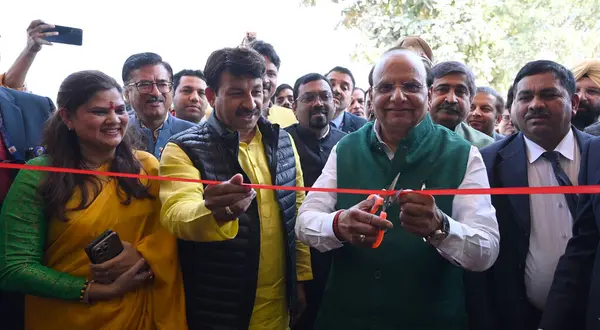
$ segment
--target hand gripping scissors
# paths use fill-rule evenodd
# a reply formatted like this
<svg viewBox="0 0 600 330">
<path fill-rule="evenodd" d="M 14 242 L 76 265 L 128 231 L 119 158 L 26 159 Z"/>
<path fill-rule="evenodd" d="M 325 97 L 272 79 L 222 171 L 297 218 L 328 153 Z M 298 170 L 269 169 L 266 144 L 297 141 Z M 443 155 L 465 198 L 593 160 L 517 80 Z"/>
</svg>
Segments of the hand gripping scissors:
<svg viewBox="0 0 600 330">
<path fill-rule="evenodd" d="M 387 210 L 398 198 L 402 190 L 401 190 L 394 194 L 389 195 L 384 198 L 376 194 L 369 195 L 367 200 L 374 200 L 375 203 L 369 212 L 371 214 L 376 214 L 381 206 L 381 211 L 378 216 L 383 219 L 387 219 Z M 384 236 L 385 230 L 379 230 L 376 240 L 373 244 L 371 248 L 378 248 L 382 242 Z M 387 189 L 387 191 L 393 191 L 399 178 L 400 174 L 399 172 L 390 185 Z"/>
</svg>

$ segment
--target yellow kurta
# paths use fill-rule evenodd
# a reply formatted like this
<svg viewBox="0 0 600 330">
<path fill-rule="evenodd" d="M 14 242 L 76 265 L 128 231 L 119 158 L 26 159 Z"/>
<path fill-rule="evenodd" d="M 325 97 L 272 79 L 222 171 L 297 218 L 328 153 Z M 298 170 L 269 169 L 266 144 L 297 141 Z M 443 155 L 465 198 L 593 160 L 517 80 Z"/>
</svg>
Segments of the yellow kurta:
<svg viewBox="0 0 600 330">
<path fill-rule="evenodd" d="M 117 232 L 121 240 L 131 243 L 143 256 L 151 267 L 155 277 L 153 282 L 120 298 L 87 305 L 77 301 L 68 301 L 30 296 L 26 296 L 26 329 L 60 330 L 65 329 L 100 329 L 173 330 L 186 329 L 183 286 L 177 254 L 176 238 L 160 225 L 159 216 L 161 204 L 158 195 L 159 185 L 156 181 L 150 184 L 149 192 L 155 199 L 132 199 L 130 205 L 123 205 L 117 195 L 116 180 L 105 180 L 104 186 L 92 204 L 86 209 L 67 213 L 68 223 L 53 219 L 49 223 L 45 256 L 45 265 L 55 270 L 84 278 L 90 278 L 90 263 L 84 249 L 89 243 L 107 229 Z M 159 162 L 150 154 L 143 152 L 135 152 L 143 167 L 142 174 L 157 175 Z M 81 194 L 78 190 L 67 205 L 71 208 L 79 204 Z M 108 164 L 98 170 L 105 172 L 108 168 Z M 141 180 L 147 185 L 148 181 Z"/>
<path fill-rule="evenodd" d="M 269 330 L 288 329 L 289 317 L 286 300 L 284 241 L 281 214 L 274 190 L 257 190 L 257 197 L 260 219 L 260 255 L 255 303 L 249 329 L 255 330 L 262 329 Z M 162 181 L 160 195 L 163 205 L 161 213 L 161 220 L 165 226 L 178 237 L 188 240 L 205 242 L 232 239 L 238 234 L 238 220 L 222 223 L 216 221 L 209 210 L 204 205 L 202 184 L 168 181 Z M 261 133 L 257 129 L 257 134 L 249 144 L 240 142 L 238 161 L 252 183 L 271 184 L 272 180 L 263 146 Z M 200 174 L 184 151 L 174 144 L 169 142 L 162 153 L 160 172 L 161 176 L 200 179 Z M 297 281 L 305 281 L 312 279 L 309 247 L 296 240 L 297 268 Z M 296 180 L 297 186 L 304 186 L 299 158 L 294 146 L 297 175 Z M 296 194 L 296 203 L 299 208 L 304 199 L 304 192 L 299 190 Z"/>
</svg>

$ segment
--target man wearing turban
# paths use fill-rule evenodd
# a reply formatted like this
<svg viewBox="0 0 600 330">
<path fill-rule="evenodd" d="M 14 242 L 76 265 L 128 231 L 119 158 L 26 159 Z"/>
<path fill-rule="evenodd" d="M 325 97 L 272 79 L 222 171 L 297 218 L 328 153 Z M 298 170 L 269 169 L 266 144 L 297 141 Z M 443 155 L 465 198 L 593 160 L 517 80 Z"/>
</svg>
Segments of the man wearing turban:
<svg viewBox="0 0 600 330">
<path fill-rule="evenodd" d="M 598 136 L 600 135 L 600 123 L 597 122 L 600 115 L 600 58 L 587 59 L 577 64 L 572 70 L 576 81 L 577 93 L 580 99 L 579 107 L 576 113 L 572 118 L 572 124 L 578 129 L 583 130 L 587 133 Z"/>
</svg>

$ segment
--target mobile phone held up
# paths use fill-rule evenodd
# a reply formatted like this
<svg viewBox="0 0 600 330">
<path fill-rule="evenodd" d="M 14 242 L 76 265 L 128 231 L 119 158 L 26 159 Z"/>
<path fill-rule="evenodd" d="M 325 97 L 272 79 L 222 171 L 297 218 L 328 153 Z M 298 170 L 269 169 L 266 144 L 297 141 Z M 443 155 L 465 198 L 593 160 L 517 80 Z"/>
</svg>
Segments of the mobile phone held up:
<svg viewBox="0 0 600 330">
<path fill-rule="evenodd" d="M 52 29 L 44 30 L 44 32 L 58 32 L 58 35 L 45 37 L 44 39 L 50 42 L 66 44 L 80 46 L 82 45 L 82 36 L 83 32 L 82 29 L 57 25 Z"/>
</svg>

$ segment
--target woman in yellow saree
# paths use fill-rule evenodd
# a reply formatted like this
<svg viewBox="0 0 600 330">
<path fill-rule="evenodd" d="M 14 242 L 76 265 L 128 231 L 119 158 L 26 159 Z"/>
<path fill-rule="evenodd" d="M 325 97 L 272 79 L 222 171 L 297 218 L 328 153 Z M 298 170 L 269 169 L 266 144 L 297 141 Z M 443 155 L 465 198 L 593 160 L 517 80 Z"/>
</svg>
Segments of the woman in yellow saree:
<svg viewBox="0 0 600 330">
<path fill-rule="evenodd" d="M 159 223 L 160 203 L 158 196 L 159 183 L 142 180 L 41 172 L 22 170 L 17 176 L 4 203 L 0 217 L 0 286 L 2 290 L 27 293 L 25 307 L 25 328 L 34 330 L 93 329 L 114 329 L 157 330 L 186 329 L 183 289 L 177 254 L 176 239 Z M 158 161 L 150 154 L 139 151 L 132 151 L 125 135 L 128 119 L 120 88 L 115 80 L 98 71 L 83 71 L 70 75 L 61 86 L 57 100 L 59 109 L 50 122 L 43 138 L 49 154 L 32 160 L 31 165 L 46 165 L 154 175 L 158 173 Z M 118 234 L 125 248 L 116 258 L 99 265 L 91 265 L 84 248 L 108 228 Z"/>
</svg>

